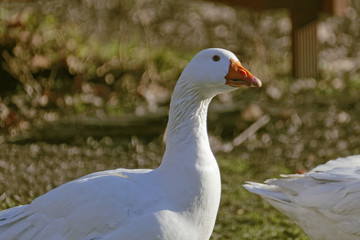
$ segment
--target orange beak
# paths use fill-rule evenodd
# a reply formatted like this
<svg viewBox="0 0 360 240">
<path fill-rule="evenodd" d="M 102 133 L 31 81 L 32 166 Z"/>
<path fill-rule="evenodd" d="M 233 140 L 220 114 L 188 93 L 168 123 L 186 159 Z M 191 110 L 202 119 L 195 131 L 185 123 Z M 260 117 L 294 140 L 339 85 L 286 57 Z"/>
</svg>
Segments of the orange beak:
<svg viewBox="0 0 360 240">
<path fill-rule="evenodd" d="M 232 59 L 230 59 L 230 63 L 229 70 L 226 76 L 225 75 L 226 83 L 226 84 L 231 86 L 234 87 L 248 86 L 249 87 L 261 87 L 262 85 L 261 81 L 250 73 L 247 69 L 244 68 L 239 61 L 236 61 Z"/>
</svg>

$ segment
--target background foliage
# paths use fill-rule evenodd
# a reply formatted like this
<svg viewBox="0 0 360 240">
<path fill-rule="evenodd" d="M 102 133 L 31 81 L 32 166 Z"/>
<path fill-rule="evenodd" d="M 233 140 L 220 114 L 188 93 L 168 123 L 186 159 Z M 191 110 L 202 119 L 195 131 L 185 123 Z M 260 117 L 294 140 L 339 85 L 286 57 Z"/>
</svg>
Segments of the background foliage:
<svg viewBox="0 0 360 240">
<path fill-rule="evenodd" d="M 29 202 L 36 197 L 65 182 L 94 171 L 120 167 L 157 167 L 164 148 L 161 137 L 143 139 L 139 136 L 111 138 L 105 135 L 98 140 L 90 136 L 70 142 L 53 143 L 41 142 L 27 142 L 21 145 L 6 142 L 7 136 L 17 136 L 54 122 L 60 122 L 71 116 L 90 116 L 100 119 L 132 113 L 141 116 L 167 109 L 172 90 L 180 73 L 195 53 L 204 48 L 221 47 L 233 51 L 247 68 L 262 80 L 264 87 L 260 90 L 246 89 L 217 97 L 209 114 L 219 105 L 223 108 L 239 106 L 234 122 L 226 123 L 227 117 L 210 127 L 211 146 L 218 157 L 223 179 L 223 197 L 213 239 L 306 239 L 301 230 L 259 198 L 246 192 L 240 185 L 247 180 L 259 181 L 277 176 L 281 173 L 304 172 L 318 164 L 336 157 L 359 153 L 360 80 L 360 3 L 353 0 L 344 17 L 321 16 L 317 34 L 322 46 L 319 59 L 320 78 L 292 79 L 291 74 L 290 37 L 291 23 L 285 10 L 257 12 L 205 1 L 145 0 L 140 1 L 92 0 L 70 1 L 50 1 L 0 2 L 0 143 L 0 205 L 2 209 Z M 271 121 L 239 146 L 234 146 L 231 140 L 264 115 L 270 115 Z M 225 123 L 233 126 L 231 131 L 225 131 Z"/>
</svg>

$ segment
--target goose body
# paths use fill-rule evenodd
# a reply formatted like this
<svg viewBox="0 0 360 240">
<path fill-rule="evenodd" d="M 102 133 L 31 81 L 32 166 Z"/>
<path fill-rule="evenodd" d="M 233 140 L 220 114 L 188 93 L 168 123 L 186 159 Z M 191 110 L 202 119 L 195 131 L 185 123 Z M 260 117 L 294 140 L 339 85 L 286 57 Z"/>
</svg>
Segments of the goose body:
<svg viewBox="0 0 360 240">
<path fill-rule="evenodd" d="M 356 155 L 329 161 L 325 164 L 316 167 L 306 174 L 282 175 L 283 179 L 272 179 L 265 181 L 265 184 L 250 182 L 244 186 L 248 191 L 258 194 L 268 202 L 295 222 L 313 240 L 351 240 L 360 239 L 360 155 Z"/>
<path fill-rule="evenodd" d="M 261 86 L 261 82 L 243 67 L 233 53 L 223 49 L 207 49 L 198 53 L 185 68 L 177 83 L 171 100 L 166 140 L 166 149 L 160 166 L 154 170 L 146 169 L 137 169 L 133 170 L 121 169 L 111 170 L 94 173 L 64 184 L 37 198 L 30 204 L 13 208 L 0 212 L 0 239 L 35 240 L 55 240 L 59 239 L 84 240 L 132 240 L 137 239 L 202 240 L 209 239 L 213 229 L 219 205 L 221 190 L 220 174 L 217 162 L 211 151 L 207 134 L 206 121 L 208 105 L 213 97 L 218 94 L 231 91 L 241 86 Z"/>
</svg>

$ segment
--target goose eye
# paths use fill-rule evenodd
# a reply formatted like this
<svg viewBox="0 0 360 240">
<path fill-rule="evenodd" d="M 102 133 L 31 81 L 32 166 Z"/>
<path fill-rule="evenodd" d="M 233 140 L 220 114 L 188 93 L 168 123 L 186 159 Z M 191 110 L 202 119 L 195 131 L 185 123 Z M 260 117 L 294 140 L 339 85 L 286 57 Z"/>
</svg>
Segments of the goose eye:
<svg viewBox="0 0 360 240">
<path fill-rule="evenodd" d="M 212 57 L 213 61 L 218 62 L 220 60 L 220 56 L 216 55 L 215 55 Z"/>
</svg>

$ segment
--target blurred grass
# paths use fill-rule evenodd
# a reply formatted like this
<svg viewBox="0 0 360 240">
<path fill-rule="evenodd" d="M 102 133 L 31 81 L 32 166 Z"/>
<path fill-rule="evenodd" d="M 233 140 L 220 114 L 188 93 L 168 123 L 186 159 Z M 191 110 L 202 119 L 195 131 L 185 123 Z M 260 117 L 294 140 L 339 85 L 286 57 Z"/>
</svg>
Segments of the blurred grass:
<svg viewBox="0 0 360 240">
<path fill-rule="evenodd" d="M 63 0 L 61 1 L 35 1 L 27 3 L 4 3 L 0 5 L 0 39 L 1 63 L 0 72 L 3 76 L 0 81 L 3 86 L 0 90 L 0 105 L 4 110 L 0 117 L 0 124 L 4 133 L 15 135 L 49 120 L 46 116 L 50 113 L 56 119 L 68 114 L 82 114 L 103 116 L 110 114 L 121 114 L 125 112 L 155 112 L 157 108 L 168 104 L 171 92 L 181 71 L 196 52 L 204 48 L 217 46 L 232 50 L 241 55 L 241 59 L 248 59 L 244 64 L 262 68 L 260 76 L 265 81 L 276 75 L 284 75 L 290 71 L 289 53 L 289 23 L 283 10 L 271 15 L 250 14 L 246 11 L 206 2 L 186 2 L 151 0 L 153 1 L 135 3 L 131 1 L 116 2 L 108 0 L 101 6 L 92 1 L 81 4 Z M 271 69 L 266 66 L 265 62 L 271 62 L 276 69 Z M 284 49 L 283 53 L 279 53 L 278 49 Z M 162 7 L 155 9 L 156 4 Z M 238 25 L 238 20 L 244 24 Z M 272 45 L 273 40 L 278 44 Z M 270 34 L 261 36 L 265 32 Z"/>
<path fill-rule="evenodd" d="M 233 154 L 227 154 L 218 158 L 222 176 L 222 198 L 216 226 L 213 235 L 212 239 L 294 239 L 298 240 L 303 239 L 308 239 L 301 229 L 300 229 L 280 213 L 269 205 L 244 189 L 241 185 L 247 180 L 251 179 L 257 181 L 262 181 L 267 178 L 276 176 L 280 173 L 292 172 L 282 166 L 271 166 L 272 170 L 264 172 L 259 172 L 257 167 L 248 160 L 241 159 Z M 265 166 L 269 163 L 263 163 Z"/>
</svg>

